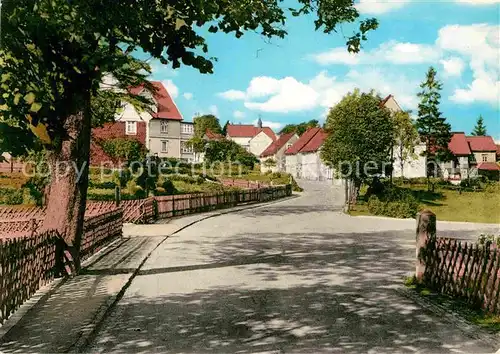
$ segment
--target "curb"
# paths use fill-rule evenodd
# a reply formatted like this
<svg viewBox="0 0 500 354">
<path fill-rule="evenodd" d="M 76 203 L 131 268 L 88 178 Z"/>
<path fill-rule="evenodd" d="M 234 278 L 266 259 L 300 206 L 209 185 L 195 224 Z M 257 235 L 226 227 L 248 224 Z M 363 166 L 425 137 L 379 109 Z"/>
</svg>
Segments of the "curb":
<svg viewBox="0 0 500 354">
<path fill-rule="evenodd" d="M 102 327 L 106 318 L 111 314 L 117 304 L 122 298 L 143 266 L 147 261 L 155 250 L 171 236 L 201 221 L 218 216 L 231 213 L 235 213 L 240 211 L 258 208 L 287 201 L 299 197 L 295 195 L 268 202 L 254 204 L 247 206 L 243 206 L 240 208 L 235 210 L 230 208 L 223 212 L 217 212 L 206 216 L 185 225 L 181 226 L 176 231 L 160 240 L 156 246 L 146 255 L 139 265 L 130 276 L 124 285 L 116 295 L 110 297 L 108 301 L 99 308 L 91 323 L 85 326 L 78 339 L 68 348 L 67 352 L 84 353 L 86 349 Z"/>
</svg>

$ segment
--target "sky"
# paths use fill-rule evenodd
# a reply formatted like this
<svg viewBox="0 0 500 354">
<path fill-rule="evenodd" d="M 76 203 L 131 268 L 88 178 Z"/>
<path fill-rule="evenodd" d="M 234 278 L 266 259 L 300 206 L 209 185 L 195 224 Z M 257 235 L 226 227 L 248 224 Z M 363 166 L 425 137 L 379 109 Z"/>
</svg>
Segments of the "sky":
<svg viewBox="0 0 500 354">
<path fill-rule="evenodd" d="M 207 36 L 209 55 L 219 58 L 214 67 L 214 74 L 201 74 L 189 66 L 174 70 L 157 62 L 151 62 L 153 70 L 152 79 L 163 81 L 186 120 L 190 121 L 195 114 L 215 114 L 222 123 L 255 123 L 260 116 L 264 124 L 278 131 L 284 125 L 314 119 L 324 121 L 329 108 L 339 102 L 344 95 L 356 88 L 366 91 L 374 89 L 383 97 L 392 94 L 403 109 L 417 112 L 419 84 L 423 81 L 428 67 L 434 65 L 443 84 L 441 110 L 454 130 L 470 133 L 479 115 L 483 116 L 488 132 L 496 140 L 500 140 L 499 102 L 500 98 L 500 0 L 442 0 L 438 1 L 414 0 L 357 0 L 356 5 L 363 18 L 376 17 L 379 21 L 379 29 L 371 32 L 360 53 L 354 55 L 347 52 L 345 37 L 352 34 L 354 27 L 345 24 L 339 27 L 338 33 L 326 34 L 314 31 L 313 23 L 314 17 L 291 18 L 286 25 L 288 36 L 284 39 L 274 39 L 269 42 L 255 33 L 248 33 L 239 39 L 223 34 L 211 34 Z"/>
</svg>

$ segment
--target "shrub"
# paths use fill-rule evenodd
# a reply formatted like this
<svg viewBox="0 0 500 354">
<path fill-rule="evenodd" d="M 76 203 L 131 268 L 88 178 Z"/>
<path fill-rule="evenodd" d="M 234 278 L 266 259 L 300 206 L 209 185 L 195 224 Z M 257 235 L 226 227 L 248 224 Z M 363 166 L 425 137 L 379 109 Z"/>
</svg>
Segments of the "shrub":
<svg viewBox="0 0 500 354">
<path fill-rule="evenodd" d="M 100 189 L 115 189 L 116 185 L 116 183 L 115 182 L 107 181 L 108 182 L 97 183 L 93 182 L 89 182 L 89 187 Z"/>
<path fill-rule="evenodd" d="M 419 204 L 413 195 L 409 194 L 403 197 L 399 200 L 391 201 L 384 201 L 380 200 L 377 196 L 373 195 L 369 198 L 368 203 L 368 208 L 369 212 L 375 215 L 381 215 L 398 218 L 414 218 L 419 210 Z"/>
<path fill-rule="evenodd" d="M 171 180 L 166 180 L 162 183 L 161 187 L 166 195 L 172 195 L 177 193 L 177 190 Z"/>
<path fill-rule="evenodd" d="M 5 198 L 4 197 L 5 204 L 12 205 L 18 205 L 23 204 L 24 198 L 24 190 L 22 189 L 11 189 L 10 191 L 6 193 Z"/>
</svg>

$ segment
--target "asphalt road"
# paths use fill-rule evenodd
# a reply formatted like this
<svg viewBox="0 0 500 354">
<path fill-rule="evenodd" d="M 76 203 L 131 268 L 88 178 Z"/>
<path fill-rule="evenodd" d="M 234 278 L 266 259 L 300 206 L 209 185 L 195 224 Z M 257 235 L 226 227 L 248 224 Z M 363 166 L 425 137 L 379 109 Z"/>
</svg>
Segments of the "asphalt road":
<svg viewBox="0 0 500 354">
<path fill-rule="evenodd" d="M 448 352 L 493 353 L 495 349 L 465 333 L 459 328 L 404 297 L 395 289 L 402 288 L 403 277 L 414 271 L 414 220 L 350 217 L 341 213 L 342 188 L 325 183 L 302 182 L 306 190 L 301 197 L 259 208 L 219 216 L 202 221 L 180 232 L 165 242 L 153 253 L 101 329 L 88 352 L 201 353 L 312 353 L 347 352 L 389 353 L 412 352 L 444 353 Z M 438 222 L 439 233 L 468 238 L 492 226 Z"/>
</svg>

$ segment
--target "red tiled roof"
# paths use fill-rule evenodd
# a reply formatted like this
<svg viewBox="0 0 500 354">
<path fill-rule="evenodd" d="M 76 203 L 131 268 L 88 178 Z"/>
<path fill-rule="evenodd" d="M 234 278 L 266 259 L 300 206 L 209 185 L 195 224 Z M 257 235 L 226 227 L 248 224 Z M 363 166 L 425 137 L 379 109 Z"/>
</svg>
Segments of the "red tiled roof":
<svg viewBox="0 0 500 354">
<path fill-rule="evenodd" d="M 315 134 L 312 138 L 300 151 L 302 153 L 307 153 L 314 152 L 318 151 L 327 137 L 328 135 L 325 131 L 321 129 Z"/>
<path fill-rule="evenodd" d="M 153 114 L 154 118 L 166 119 L 179 120 L 183 119 L 181 114 L 174 102 L 172 98 L 165 87 L 161 82 L 157 81 L 151 81 L 151 83 L 156 90 L 156 91 L 153 95 L 157 103 L 157 113 Z M 130 93 L 135 95 L 139 95 L 143 91 L 144 87 L 140 86 L 138 87 L 134 87 L 129 89 Z"/>
<path fill-rule="evenodd" d="M 490 136 L 468 136 L 467 139 L 468 142 L 472 151 L 484 151 L 495 152 L 497 151 L 497 147 L 492 137 Z"/>
<path fill-rule="evenodd" d="M 287 143 L 295 134 L 295 133 L 291 132 L 293 133 L 284 134 L 280 136 L 280 137 L 267 147 L 261 155 L 261 157 L 264 157 L 273 155 Z"/>
<path fill-rule="evenodd" d="M 465 135 L 465 133 L 454 133 L 451 138 L 450 142 L 448 143 L 448 147 L 451 152 L 455 155 L 470 155 L 471 153 L 467 139 Z"/>
<path fill-rule="evenodd" d="M 493 162 L 482 162 L 477 165 L 478 170 L 498 171 L 500 171 L 500 167 L 497 163 Z"/>
<path fill-rule="evenodd" d="M 497 144 L 496 147 L 497 147 L 497 151 L 496 153 L 499 157 L 500 155 L 500 144 Z"/>
<path fill-rule="evenodd" d="M 212 132 L 211 130 L 207 128 L 205 134 L 205 135 L 208 139 L 209 140 L 219 140 L 224 138 L 223 135 L 216 133 Z"/>
<path fill-rule="evenodd" d="M 254 137 L 262 131 L 268 135 L 273 141 L 276 140 L 276 136 L 272 129 L 268 127 L 259 128 L 252 125 L 236 125 L 228 124 L 227 129 L 227 135 L 230 137 L 250 137 L 250 138 Z"/>
<path fill-rule="evenodd" d="M 322 128 L 315 127 L 311 128 L 310 128 L 304 132 L 296 142 L 289 148 L 285 151 L 285 154 L 289 155 L 293 155 L 299 153 L 309 142 L 321 129 Z"/>
</svg>

